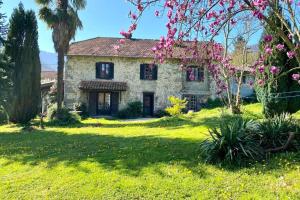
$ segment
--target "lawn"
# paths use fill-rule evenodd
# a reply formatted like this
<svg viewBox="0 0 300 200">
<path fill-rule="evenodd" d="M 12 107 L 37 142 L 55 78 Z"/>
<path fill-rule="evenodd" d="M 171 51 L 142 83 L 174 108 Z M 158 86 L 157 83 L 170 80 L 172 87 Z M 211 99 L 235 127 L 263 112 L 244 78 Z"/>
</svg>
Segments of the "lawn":
<svg viewBox="0 0 300 200">
<path fill-rule="evenodd" d="M 207 128 L 213 126 L 217 122 L 220 112 L 220 108 L 210 110 L 204 110 L 191 116 L 187 116 L 176 119 L 169 118 L 142 122 L 124 122 L 115 120 L 89 119 L 74 127 L 48 127 L 44 130 L 38 130 L 30 132 L 21 132 L 19 126 L 9 125 L 0 127 L 0 199 L 300 199 L 300 153 L 282 154 L 268 159 L 262 164 L 252 164 L 247 167 L 230 167 L 205 164 L 199 153 L 199 143 L 207 137 Z M 258 119 L 262 117 L 259 104 L 245 106 L 244 114 Z"/>
</svg>

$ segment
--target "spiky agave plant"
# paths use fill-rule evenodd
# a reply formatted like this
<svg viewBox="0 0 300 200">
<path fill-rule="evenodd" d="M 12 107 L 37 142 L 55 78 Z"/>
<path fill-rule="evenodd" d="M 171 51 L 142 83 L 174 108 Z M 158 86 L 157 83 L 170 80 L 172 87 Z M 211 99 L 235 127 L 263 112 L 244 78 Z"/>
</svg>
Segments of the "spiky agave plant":
<svg viewBox="0 0 300 200">
<path fill-rule="evenodd" d="M 258 129 L 259 128 L 258 132 L 257 132 L 260 138 L 260 142 L 262 147 L 266 149 L 269 148 L 274 148 L 282 146 L 286 143 L 290 132 L 296 132 L 297 130 L 297 122 L 290 114 L 286 113 L 283 113 L 279 115 L 275 115 L 273 118 L 269 118 L 259 123 Z"/>
<path fill-rule="evenodd" d="M 257 130 L 257 124 L 254 120 L 243 119 L 240 115 L 232 116 L 226 116 L 224 115 L 220 117 L 219 128 L 213 128 L 209 130 L 210 137 L 201 143 L 201 150 L 207 162 L 221 162 L 242 164 L 243 161 L 248 160 L 253 160 L 262 158 L 263 154 L 263 151 L 259 145 L 259 142 L 255 138 L 254 132 Z"/>
</svg>

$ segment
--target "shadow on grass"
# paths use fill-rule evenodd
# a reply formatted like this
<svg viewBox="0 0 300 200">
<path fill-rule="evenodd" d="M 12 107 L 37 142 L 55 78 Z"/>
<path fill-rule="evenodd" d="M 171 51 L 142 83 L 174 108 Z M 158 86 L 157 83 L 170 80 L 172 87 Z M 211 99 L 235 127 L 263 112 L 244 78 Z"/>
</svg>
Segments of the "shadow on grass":
<svg viewBox="0 0 300 200">
<path fill-rule="evenodd" d="M 154 120 L 143 122 L 126 122 L 111 120 L 114 123 L 102 123 L 98 121 L 93 123 L 82 123 L 63 125 L 58 125 L 54 123 L 48 122 L 44 123 L 46 127 L 68 127 L 66 128 L 74 127 L 78 128 L 91 127 L 114 128 L 133 127 L 157 128 L 176 129 L 181 128 L 184 126 L 195 127 L 200 126 L 204 126 L 208 128 L 211 128 L 215 126 L 219 120 L 219 117 L 210 117 L 198 119 L 193 119 L 186 117 L 167 117 L 158 120 Z"/>
<path fill-rule="evenodd" d="M 20 162 L 24 164 L 35 165 L 42 163 L 46 163 L 47 167 L 51 168 L 59 164 L 63 164 L 67 166 L 72 166 L 85 172 L 89 172 L 89 170 L 84 168 L 81 162 L 86 161 L 97 163 L 102 167 L 109 170 L 116 170 L 134 176 L 138 175 L 143 168 L 149 166 L 153 166 L 155 171 L 160 170 L 159 164 L 177 165 L 178 164 L 187 168 L 201 177 L 208 175 L 202 168 L 198 166 L 199 144 L 200 141 L 192 141 L 180 139 L 164 138 L 146 136 L 134 137 L 124 137 L 107 135 L 81 134 L 66 134 L 62 132 L 48 131 L 44 131 L 38 131 L 27 133 L 0 133 L 0 157 L 6 158 L 11 162 Z"/>
</svg>

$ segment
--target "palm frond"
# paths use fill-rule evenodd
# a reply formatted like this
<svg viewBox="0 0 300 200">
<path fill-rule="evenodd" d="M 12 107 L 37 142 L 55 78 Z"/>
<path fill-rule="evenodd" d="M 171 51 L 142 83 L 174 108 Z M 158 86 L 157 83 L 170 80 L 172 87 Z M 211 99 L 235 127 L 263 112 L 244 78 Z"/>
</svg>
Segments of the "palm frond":
<svg viewBox="0 0 300 200">
<path fill-rule="evenodd" d="M 46 22 L 48 26 L 52 27 L 54 24 L 58 22 L 58 17 L 55 12 L 48 7 L 46 6 L 45 6 L 40 9 L 39 14 L 40 19 L 41 19 Z"/>
<path fill-rule="evenodd" d="M 87 3 L 86 0 L 71 0 L 72 8 L 73 6 L 74 10 L 81 10 L 85 8 Z"/>
<path fill-rule="evenodd" d="M 53 0 L 35 0 L 37 4 L 44 5 L 42 6 L 47 6 L 51 3 L 52 3 Z"/>
</svg>

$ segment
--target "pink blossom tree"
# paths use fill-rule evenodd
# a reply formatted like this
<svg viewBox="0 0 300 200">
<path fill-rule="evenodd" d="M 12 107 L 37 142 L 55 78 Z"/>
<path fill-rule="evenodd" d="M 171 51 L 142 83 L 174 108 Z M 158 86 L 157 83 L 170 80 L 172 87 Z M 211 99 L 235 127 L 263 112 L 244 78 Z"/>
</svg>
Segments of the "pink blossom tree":
<svg viewBox="0 0 300 200">
<path fill-rule="evenodd" d="M 162 62 L 167 58 L 172 56 L 173 48 L 179 43 L 185 41 L 192 41 L 196 44 L 200 41 L 209 39 L 210 43 L 205 45 L 193 45 L 189 50 L 194 59 L 200 55 L 199 49 L 205 48 L 210 58 L 208 64 L 208 68 L 216 82 L 219 89 L 224 90 L 226 86 L 219 76 L 220 74 L 220 63 L 225 66 L 228 59 L 224 57 L 224 47 L 213 40 L 219 35 L 221 30 L 229 23 L 233 26 L 237 25 L 242 15 L 250 15 L 263 24 L 268 24 L 278 36 L 280 36 L 290 50 L 287 54 L 290 59 L 295 58 L 300 64 L 300 51 L 299 47 L 300 29 L 300 2 L 292 0 L 127 0 L 135 6 L 136 10 L 130 13 L 132 24 L 127 32 L 120 33 L 126 37 L 131 36 L 133 31 L 137 28 L 138 22 L 145 11 L 146 13 L 149 7 L 154 7 L 158 9 L 153 13 L 156 16 L 166 16 L 168 20 L 166 25 L 167 35 L 163 36 L 158 44 L 153 49 L 156 59 Z M 264 58 L 272 53 L 273 49 L 284 49 L 280 43 L 274 46 L 269 46 L 265 48 L 265 53 L 257 62 L 254 71 L 261 70 L 259 63 L 262 63 Z M 268 66 L 273 76 L 270 76 L 270 79 L 257 79 L 255 84 L 262 85 L 266 81 L 272 81 L 276 79 L 277 71 L 274 67 Z M 278 18 L 284 26 L 284 30 L 288 30 L 288 34 L 281 29 L 281 27 L 277 27 L 274 21 L 270 20 L 270 16 L 268 16 L 268 11 L 272 11 Z M 289 71 L 279 75 L 282 76 L 289 74 L 294 71 L 300 69 L 300 66 L 291 66 Z M 293 74 L 293 79 L 299 81 L 297 74 Z M 183 55 L 183 61 L 187 61 Z"/>
</svg>

